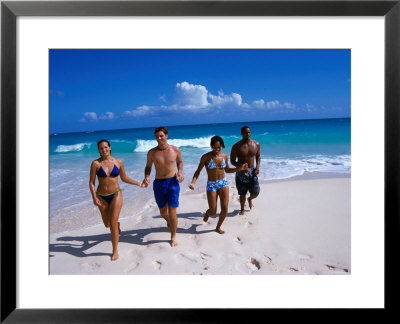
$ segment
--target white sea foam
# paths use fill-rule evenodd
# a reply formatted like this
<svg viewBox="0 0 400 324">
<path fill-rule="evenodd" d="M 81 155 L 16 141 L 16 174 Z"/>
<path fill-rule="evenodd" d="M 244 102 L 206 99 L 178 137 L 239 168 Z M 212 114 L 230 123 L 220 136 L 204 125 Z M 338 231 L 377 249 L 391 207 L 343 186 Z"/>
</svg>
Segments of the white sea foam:
<svg viewBox="0 0 400 324">
<path fill-rule="evenodd" d="M 72 172 L 72 170 L 66 169 L 50 169 L 50 178 L 53 179 L 58 177 L 67 175 Z"/>
<path fill-rule="evenodd" d="M 59 153 L 74 152 L 81 151 L 86 147 L 89 149 L 92 143 L 77 143 L 79 144 L 69 145 L 58 145 L 55 151 L 55 152 Z"/>
<path fill-rule="evenodd" d="M 113 143 L 122 143 L 129 144 L 133 144 L 136 142 L 128 140 L 116 139 L 112 139 L 114 140 L 110 140 L 111 145 Z"/>
<path fill-rule="evenodd" d="M 191 139 L 169 139 L 168 142 L 170 144 L 179 147 L 186 147 L 205 148 L 209 148 L 210 146 L 210 141 L 212 136 L 207 136 L 209 137 L 202 137 Z M 137 142 L 136 149 L 135 147 L 134 152 L 146 152 L 157 145 L 157 141 L 155 140 L 144 140 L 138 139 Z"/>
<path fill-rule="evenodd" d="M 350 174 L 351 172 L 351 155 L 341 155 L 333 157 L 321 155 L 315 155 L 317 156 L 304 157 L 295 159 L 275 158 L 262 159 L 261 163 L 260 178 L 264 180 L 289 178 L 295 176 L 302 175 L 306 172 L 328 172 Z"/>
</svg>

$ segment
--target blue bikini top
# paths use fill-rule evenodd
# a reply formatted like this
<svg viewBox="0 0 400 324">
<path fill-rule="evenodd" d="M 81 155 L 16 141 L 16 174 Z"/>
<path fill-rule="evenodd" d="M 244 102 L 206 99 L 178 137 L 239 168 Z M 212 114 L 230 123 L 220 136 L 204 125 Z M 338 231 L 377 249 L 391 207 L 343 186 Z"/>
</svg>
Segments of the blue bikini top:
<svg viewBox="0 0 400 324">
<path fill-rule="evenodd" d="M 114 164 L 114 166 L 110 174 L 108 175 L 111 177 L 117 177 L 119 175 L 119 171 L 118 167 Z M 100 177 L 107 177 L 107 175 L 103 168 L 102 169 L 102 165 L 100 165 L 100 167 L 98 171 L 97 172 L 97 176 Z"/>
<path fill-rule="evenodd" d="M 215 163 L 212 158 L 211 159 L 208 165 L 208 169 L 216 169 L 217 167 Z M 226 167 L 225 159 L 223 159 L 223 161 L 220 167 L 218 168 L 223 169 Z"/>
</svg>

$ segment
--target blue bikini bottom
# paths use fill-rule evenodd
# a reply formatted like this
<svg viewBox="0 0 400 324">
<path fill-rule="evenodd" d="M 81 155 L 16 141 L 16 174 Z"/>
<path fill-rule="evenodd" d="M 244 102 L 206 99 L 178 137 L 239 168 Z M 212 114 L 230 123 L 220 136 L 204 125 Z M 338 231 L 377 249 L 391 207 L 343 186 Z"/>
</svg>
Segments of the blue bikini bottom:
<svg viewBox="0 0 400 324">
<path fill-rule="evenodd" d="M 103 199 L 109 204 L 113 199 L 113 198 L 117 192 L 121 191 L 123 190 L 119 188 L 118 190 L 113 193 L 105 195 L 103 194 L 101 194 L 95 193 Z"/>
<path fill-rule="evenodd" d="M 229 185 L 226 179 L 227 178 L 225 178 L 214 181 L 207 181 L 207 185 L 206 190 L 209 191 L 217 191 L 222 188 Z"/>
</svg>

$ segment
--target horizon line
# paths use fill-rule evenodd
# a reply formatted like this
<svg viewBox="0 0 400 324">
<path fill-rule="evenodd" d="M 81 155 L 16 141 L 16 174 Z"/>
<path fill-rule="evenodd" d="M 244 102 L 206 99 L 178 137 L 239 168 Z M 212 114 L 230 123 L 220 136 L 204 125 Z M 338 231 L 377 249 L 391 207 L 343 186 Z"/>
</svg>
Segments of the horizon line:
<svg viewBox="0 0 400 324">
<path fill-rule="evenodd" d="M 286 119 L 271 120 L 255 121 L 246 121 L 226 122 L 206 123 L 192 124 L 170 125 L 162 125 L 168 127 L 191 126 L 218 124 L 248 123 L 269 122 L 281 122 L 296 121 L 319 120 L 342 119 L 351 119 L 351 115 L 350 117 L 336 117 L 324 118 L 320 118 Z M 49 136 L 63 135 L 67 134 L 86 133 L 90 133 L 110 131 L 119 131 L 135 129 L 139 129 L 154 128 L 161 125 L 156 126 L 139 127 L 119 128 L 110 129 L 94 130 L 88 130 L 69 132 L 58 132 L 50 133 Z"/>
</svg>

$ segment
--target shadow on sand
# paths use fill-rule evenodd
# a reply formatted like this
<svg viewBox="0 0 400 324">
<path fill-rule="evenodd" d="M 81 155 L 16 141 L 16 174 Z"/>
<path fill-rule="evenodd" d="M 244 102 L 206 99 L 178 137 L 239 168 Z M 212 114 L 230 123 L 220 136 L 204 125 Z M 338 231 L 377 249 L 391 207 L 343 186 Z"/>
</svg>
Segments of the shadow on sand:
<svg viewBox="0 0 400 324">
<path fill-rule="evenodd" d="M 111 256 L 111 253 L 86 253 L 86 251 L 103 242 L 111 242 L 110 233 L 104 233 L 104 234 L 81 236 L 65 236 L 57 238 L 60 243 L 50 244 L 49 249 L 50 257 L 55 257 L 50 253 L 59 252 L 67 253 L 77 257 L 102 256 Z M 149 241 L 145 239 L 145 236 L 152 233 L 164 232 L 169 233 L 169 229 L 166 227 L 160 227 L 122 231 L 118 242 L 140 245 L 147 245 L 159 243 L 165 243 L 170 244 L 170 240 L 153 240 Z M 214 229 L 198 231 L 196 227 L 203 225 L 203 224 L 192 224 L 190 228 L 186 229 L 180 228 L 177 229 L 177 234 L 204 234 L 214 232 Z M 178 218 L 194 219 L 203 218 L 203 213 L 197 212 L 189 213 L 178 214 Z M 228 214 L 227 217 L 232 217 L 238 214 L 240 212 L 235 210 L 234 212 Z M 153 218 L 161 218 L 161 216 L 153 216 Z M 214 218 L 219 216 L 217 214 Z"/>
<path fill-rule="evenodd" d="M 178 219 L 185 219 L 196 220 L 199 218 L 203 218 L 205 213 L 201 212 L 194 212 L 190 213 L 179 213 L 178 215 Z M 238 215 L 240 211 L 241 210 L 234 210 L 234 211 L 227 214 L 227 217 L 233 217 Z M 210 218 L 218 218 L 219 214 L 219 210 L 216 215 L 210 216 Z M 161 215 L 157 215 L 152 217 L 155 219 L 160 218 L 162 218 Z"/>
</svg>

